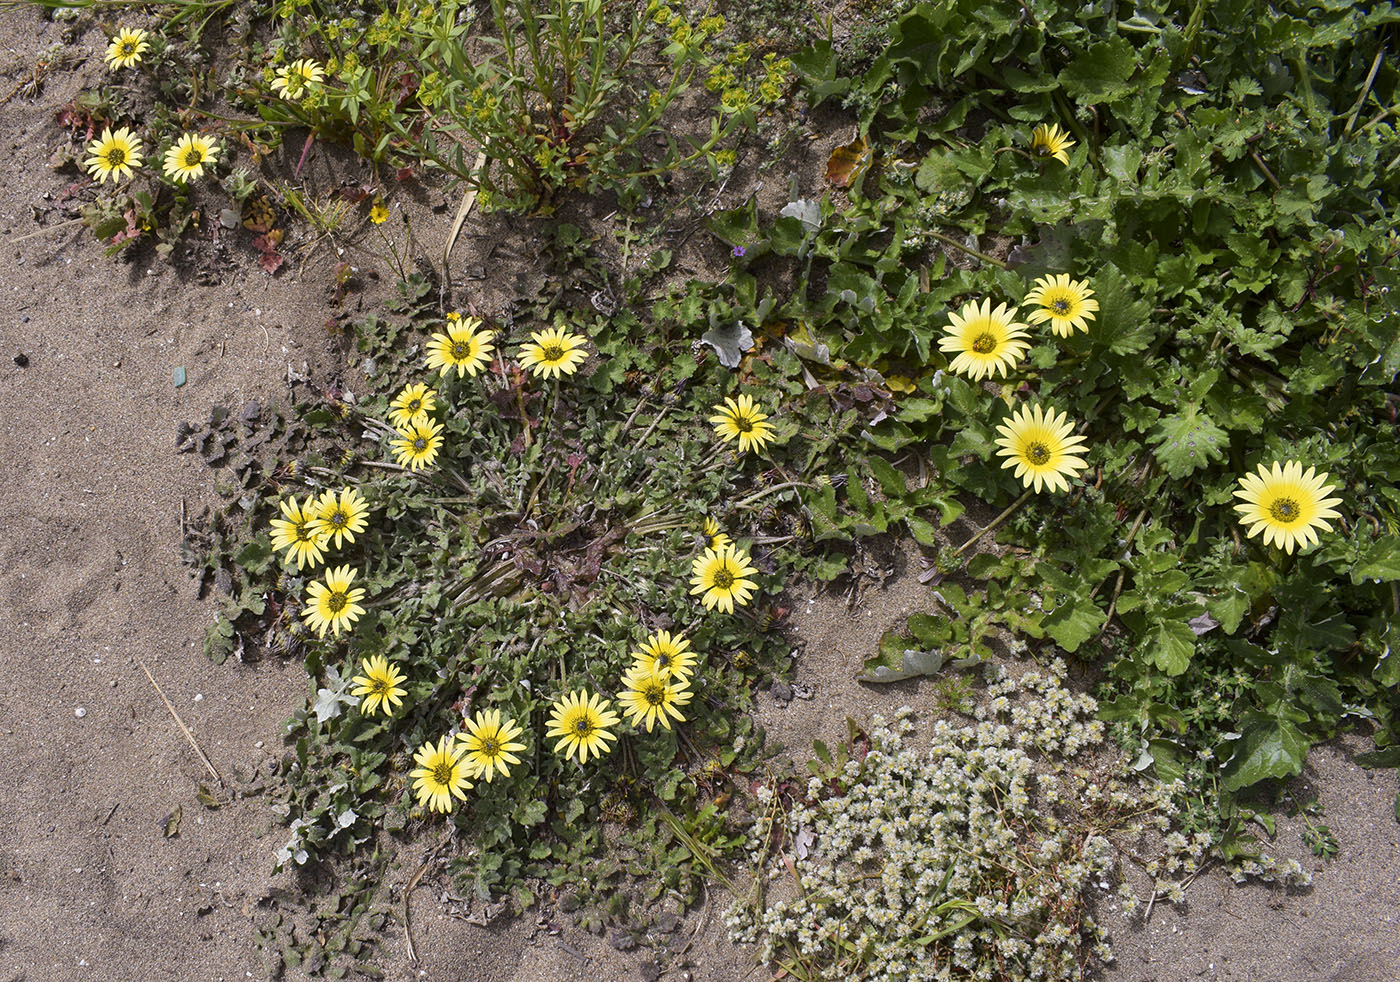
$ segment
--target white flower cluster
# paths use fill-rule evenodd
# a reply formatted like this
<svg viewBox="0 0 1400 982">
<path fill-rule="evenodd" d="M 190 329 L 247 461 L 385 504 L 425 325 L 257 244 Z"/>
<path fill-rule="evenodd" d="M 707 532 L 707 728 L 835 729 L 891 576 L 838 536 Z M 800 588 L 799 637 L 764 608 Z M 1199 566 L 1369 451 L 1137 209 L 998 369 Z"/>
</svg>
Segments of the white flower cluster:
<svg viewBox="0 0 1400 982">
<path fill-rule="evenodd" d="M 863 761 L 850 760 L 840 778 L 845 794 L 831 797 L 831 783 L 813 779 L 805 802 L 797 802 L 783 815 L 766 787 L 759 795 L 776 819 L 756 824 L 749 852 L 755 864 L 767 864 L 769 880 L 787 880 L 790 899 L 773 899 L 760 911 L 737 903 L 725 918 L 735 940 L 761 942 L 764 958 L 801 964 L 814 978 L 879 982 L 966 979 L 1080 979 L 1088 963 L 1111 960 L 1104 929 L 1089 915 L 1090 893 L 1108 889 L 1118 855 L 1109 833 L 1131 840 L 1167 831 L 1175 788 L 1140 778 L 1100 747 L 1105 733 L 1093 699 L 1066 690 L 1064 662 L 1057 661 L 1045 672 L 1031 672 L 1014 682 L 989 665 L 986 700 L 976 708 L 973 726 L 933 722 L 930 748 L 922 754 L 909 746 L 912 710 L 901 708 L 892 724 L 877 716 L 870 729 L 871 748 Z M 1178 835 L 1166 849 L 1174 871 L 1196 862 L 1209 843 Z"/>
<path fill-rule="evenodd" d="M 1236 864 L 1230 875 L 1234 883 L 1241 884 L 1252 879 L 1268 883 L 1277 883 L 1286 887 L 1303 888 L 1311 886 L 1312 878 L 1311 872 L 1307 870 L 1295 859 L 1280 860 L 1266 852 L 1252 858 L 1246 858 Z"/>
</svg>

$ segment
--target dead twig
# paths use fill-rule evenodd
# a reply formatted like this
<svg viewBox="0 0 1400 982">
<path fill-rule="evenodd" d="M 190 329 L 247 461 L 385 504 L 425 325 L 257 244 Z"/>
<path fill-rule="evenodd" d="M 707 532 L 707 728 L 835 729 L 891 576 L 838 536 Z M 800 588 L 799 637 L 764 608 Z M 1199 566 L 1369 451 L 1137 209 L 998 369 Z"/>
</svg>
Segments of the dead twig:
<svg viewBox="0 0 1400 982">
<path fill-rule="evenodd" d="M 478 195 L 479 185 L 473 185 L 465 193 L 443 249 L 442 259 L 444 278 L 450 281 L 450 255 Z M 480 174 L 487 160 L 486 149 L 481 149 L 471 169 L 474 173 Z"/>
<path fill-rule="evenodd" d="M 411 932 L 409 908 L 410 895 L 435 861 L 439 852 L 450 840 L 452 834 L 448 832 L 429 853 L 423 862 L 407 882 L 402 896 L 402 919 L 405 932 L 405 949 L 410 962 L 416 964 L 418 960 Z"/>
<path fill-rule="evenodd" d="M 209 760 L 195 739 L 191 732 L 182 721 L 171 702 L 165 695 L 142 659 L 138 655 L 136 659 L 145 673 L 161 699 L 201 761 L 214 779 L 222 787 L 224 783 L 222 777 Z"/>
</svg>

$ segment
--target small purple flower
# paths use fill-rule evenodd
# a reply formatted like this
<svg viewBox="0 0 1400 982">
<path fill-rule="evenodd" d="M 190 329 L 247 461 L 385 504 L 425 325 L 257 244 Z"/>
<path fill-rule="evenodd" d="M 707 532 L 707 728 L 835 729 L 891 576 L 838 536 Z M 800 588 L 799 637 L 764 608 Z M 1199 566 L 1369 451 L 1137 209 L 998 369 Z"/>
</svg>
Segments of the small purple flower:
<svg viewBox="0 0 1400 982">
<path fill-rule="evenodd" d="M 744 256 L 746 252 L 745 248 L 739 244 L 733 247 L 731 255 L 736 258 L 739 258 Z"/>
</svg>

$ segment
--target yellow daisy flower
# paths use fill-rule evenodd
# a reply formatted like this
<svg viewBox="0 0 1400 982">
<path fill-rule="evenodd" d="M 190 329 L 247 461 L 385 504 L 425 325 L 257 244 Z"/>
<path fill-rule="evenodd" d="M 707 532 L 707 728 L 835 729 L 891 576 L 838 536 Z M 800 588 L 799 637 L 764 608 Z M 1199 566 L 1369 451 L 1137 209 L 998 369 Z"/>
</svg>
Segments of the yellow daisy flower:
<svg viewBox="0 0 1400 982">
<path fill-rule="evenodd" d="M 184 183 L 203 176 L 205 165 L 213 163 L 217 156 L 219 148 L 213 140 L 193 133 L 186 133 L 165 153 L 163 170 L 167 177 L 179 183 Z"/>
<path fill-rule="evenodd" d="M 1026 317 L 1033 325 L 1049 321 L 1051 330 L 1058 336 L 1070 337 L 1076 329 L 1088 332 L 1088 322 L 1095 320 L 1099 305 L 1087 280 L 1073 281 L 1068 274 L 1037 278 L 1035 287 L 1027 293 L 1023 303 L 1027 305 L 1034 304 L 1039 307 Z"/>
<path fill-rule="evenodd" d="M 958 353 L 951 362 L 950 369 L 976 380 L 995 374 L 1006 375 L 1021 359 L 1030 346 L 1025 325 L 1015 322 L 1007 304 L 1000 304 L 993 311 L 989 298 L 980 304 L 971 300 L 957 313 L 950 314 L 951 324 L 939 344 L 941 351 Z"/>
<path fill-rule="evenodd" d="M 717 549 L 721 547 L 732 543 L 732 539 L 722 531 L 716 520 L 708 516 L 704 520 L 703 530 L 707 545 L 711 548 Z"/>
<path fill-rule="evenodd" d="M 635 663 L 634 670 L 649 673 L 653 672 L 666 678 L 686 679 L 691 675 L 695 661 L 695 653 L 690 650 L 690 642 L 679 633 L 673 635 L 666 631 L 658 631 L 650 635 L 639 651 L 634 653 Z"/>
<path fill-rule="evenodd" d="M 370 715 L 381 708 L 386 716 L 392 715 L 392 711 L 401 703 L 406 691 L 402 686 L 408 677 L 400 673 L 397 666 L 389 662 L 385 656 L 379 655 L 362 659 L 364 674 L 355 676 L 351 682 L 357 687 L 351 692 L 362 699 L 360 710 L 363 715 Z"/>
<path fill-rule="evenodd" d="M 1031 147 L 1032 154 L 1039 158 L 1053 157 L 1068 165 L 1070 161 L 1067 150 L 1076 144 L 1069 137 L 1068 133 L 1057 124 L 1039 124 L 1032 133 Z"/>
<path fill-rule="evenodd" d="M 1046 485 L 1052 490 L 1068 491 L 1066 476 L 1075 477 L 1086 468 L 1086 463 L 1079 455 L 1087 450 L 1082 437 L 1072 435 L 1073 426 L 1063 413 L 1057 415 L 1053 408 L 1047 414 L 1037 405 L 1014 411 L 1009 424 L 1000 424 L 997 428 L 1002 437 L 995 441 L 1000 448 L 996 454 L 1009 458 L 1002 464 L 1004 468 L 1015 467 L 1015 476 L 1038 493 Z"/>
<path fill-rule="evenodd" d="M 99 138 L 91 142 L 88 147 L 89 157 L 85 162 L 86 170 L 101 184 L 110 176 L 114 182 L 130 177 L 142 165 L 141 142 L 127 126 L 114 131 L 106 127 Z"/>
<path fill-rule="evenodd" d="M 739 552 L 733 544 L 716 549 L 710 548 L 693 560 L 690 595 L 702 595 L 702 603 L 707 610 L 717 607 L 723 612 L 732 613 L 735 605 L 746 606 L 756 589 L 754 582 L 748 578 L 757 574 L 747 554 Z"/>
<path fill-rule="evenodd" d="M 289 101 L 301 98 L 312 84 L 321 82 L 324 78 L 324 70 L 316 61 L 309 59 L 300 59 L 278 70 L 273 79 L 272 88 L 278 95 Z"/>
<path fill-rule="evenodd" d="M 491 342 L 495 334 L 490 331 L 476 331 L 483 321 L 474 317 L 463 318 L 455 314 L 449 314 L 446 333 L 434 333 L 426 346 L 428 354 L 427 366 L 431 369 L 439 369 L 442 375 L 448 375 L 455 368 L 459 375 L 474 376 L 488 361 L 488 355 L 494 350 Z"/>
<path fill-rule="evenodd" d="M 412 423 L 401 431 L 399 437 L 389 442 L 399 464 L 414 471 L 433 464 L 445 438 L 441 435 L 444 425 L 429 420 Z"/>
<path fill-rule="evenodd" d="M 326 544 L 326 537 L 319 527 L 313 498 L 308 494 L 304 505 L 298 503 L 294 496 L 280 502 L 279 507 L 284 518 L 271 520 L 271 544 L 275 550 L 288 550 L 287 560 L 294 560 L 299 571 L 309 559 L 313 567 L 323 562 L 323 550 Z"/>
<path fill-rule="evenodd" d="M 525 750 L 525 745 L 515 741 L 523 732 L 513 719 L 502 720 L 499 710 L 486 710 L 465 721 L 468 732 L 460 733 L 457 738 L 466 753 L 465 761 L 474 779 L 482 777 L 490 784 L 497 770 L 504 778 L 510 775 L 506 764 L 517 764 L 521 762 L 512 752 Z"/>
<path fill-rule="evenodd" d="M 619 702 L 632 723 L 640 727 L 644 722 L 647 732 L 652 732 L 654 723 L 659 721 L 665 729 L 671 729 L 671 718 L 683 722 L 685 718 L 676 707 L 688 703 L 694 695 L 688 690 L 688 680 L 663 675 L 653 671 L 643 672 L 634 669 L 622 679 L 627 688 L 618 695 Z"/>
<path fill-rule="evenodd" d="M 587 356 L 585 347 L 586 338 L 580 335 L 565 332 L 562 328 L 557 327 L 538 332 L 531 332 L 532 343 L 525 344 L 521 349 L 520 362 L 522 368 L 529 368 L 534 376 L 546 378 L 562 375 L 572 375 Z"/>
<path fill-rule="evenodd" d="M 462 757 L 465 750 L 450 737 L 445 736 L 436 744 L 429 740 L 415 753 L 414 760 L 419 766 L 409 773 L 419 804 L 433 811 L 448 813 L 454 809 L 454 799 L 465 800 L 465 792 L 473 786 L 467 778 L 468 767 Z"/>
<path fill-rule="evenodd" d="M 112 71 L 133 66 L 141 61 L 141 55 L 149 49 L 148 32 L 144 30 L 121 28 L 111 40 L 104 59 Z"/>
<path fill-rule="evenodd" d="M 332 537 L 337 550 L 346 542 L 354 543 L 354 535 L 366 529 L 365 519 L 369 512 L 368 505 L 356 488 L 347 488 L 338 493 L 328 490 L 321 495 L 317 505 L 317 519 L 320 524 L 320 529 L 329 541 Z"/>
<path fill-rule="evenodd" d="M 1239 480 L 1240 488 L 1233 493 L 1245 503 L 1234 506 L 1242 523 L 1249 526 L 1247 536 L 1252 537 L 1262 532 L 1265 545 L 1276 544 L 1291 554 L 1295 545 L 1304 548 L 1318 542 L 1316 528 L 1333 531 L 1327 519 L 1342 517 L 1332 506 L 1341 502 L 1341 498 L 1327 497 L 1337 486 L 1326 484 L 1328 473 L 1317 474 L 1311 465 L 1304 473 L 1301 462 L 1287 461 L 1281 465 L 1275 460 L 1271 470 L 1260 463 L 1257 474 L 1247 474 Z"/>
<path fill-rule="evenodd" d="M 552 706 L 547 737 L 559 739 L 554 748 L 567 758 L 576 754 L 580 763 L 586 763 L 590 752 L 597 758 L 612 748 L 607 742 L 617 739 L 607 728 L 620 722 L 619 717 L 611 711 L 609 702 L 582 688 L 557 700 Z"/>
<path fill-rule="evenodd" d="M 423 384 L 410 384 L 403 389 L 390 405 L 390 421 L 396 428 L 403 429 L 415 423 L 422 423 L 428 421 L 428 415 L 436 409 L 436 391 Z"/>
<path fill-rule="evenodd" d="M 709 419 L 719 437 L 726 442 L 738 438 L 740 452 L 747 452 L 750 448 L 761 450 L 766 442 L 773 438 L 774 426 L 764 421 L 769 417 L 760 411 L 754 399 L 747 395 L 740 395 L 737 400 L 726 397 L 723 403 L 713 407 L 716 414 Z"/>
<path fill-rule="evenodd" d="M 338 638 L 343 628 L 351 626 L 366 610 L 358 604 L 366 592 L 360 588 L 350 588 L 357 571 L 347 565 L 326 570 L 325 582 L 312 582 L 308 587 L 308 597 L 302 616 L 322 639 L 329 627 Z"/>
<path fill-rule="evenodd" d="M 377 225 L 385 223 L 389 216 L 389 209 L 382 197 L 376 196 L 373 200 L 370 208 L 369 215 L 371 222 Z"/>
</svg>

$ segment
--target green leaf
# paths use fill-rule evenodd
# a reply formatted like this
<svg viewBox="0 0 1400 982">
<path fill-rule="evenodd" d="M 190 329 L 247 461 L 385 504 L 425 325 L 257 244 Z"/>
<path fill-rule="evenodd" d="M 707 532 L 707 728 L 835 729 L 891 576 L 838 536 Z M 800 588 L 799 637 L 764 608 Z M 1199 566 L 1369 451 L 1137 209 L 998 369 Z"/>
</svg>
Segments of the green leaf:
<svg viewBox="0 0 1400 982">
<path fill-rule="evenodd" d="M 1091 281 L 1101 308 L 1096 319 L 1090 326 L 1090 335 L 1096 346 L 1106 347 L 1109 352 L 1118 355 L 1132 355 L 1146 349 L 1154 338 L 1157 329 L 1151 320 L 1152 312 L 1151 304 L 1135 296 L 1128 279 L 1116 266 L 1108 264 Z"/>
<path fill-rule="evenodd" d="M 920 544 L 926 546 L 936 546 L 938 542 L 935 528 L 933 524 L 915 515 L 905 515 L 904 521 L 912 537 Z"/>
<path fill-rule="evenodd" d="M 1387 536 L 1375 540 L 1358 559 L 1350 573 L 1351 581 L 1354 585 L 1359 585 L 1368 580 L 1387 582 L 1400 579 L 1400 539 L 1395 536 Z"/>
<path fill-rule="evenodd" d="M 1195 649 L 1195 635 L 1188 623 L 1162 620 L 1157 622 L 1147 640 L 1146 661 L 1172 676 L 1179 675 L 1185 671 L 1189 665 Z"/>
<path fill-rule="evenodd" d="M 1358 755 L 1354 758 L 1356 763 L 1363 767 L 1370 768 L 1383 768 L 1400 767 L 1400 745 L 1393 745 L 1388 747 Z"/>
<path fill-rule="evenodd" d="M 1250 605 L 1250 598 L 1246 592 L 1232 584 L 1226 586 L 1220 593 L 1206 600 L 1207 611 L 1218 621 L 1226 636 L 1233 634 Z"/>
<path fill-rule="evenodd" d="M 1154 428 L 1148 439 L 1156 446 L 1155 452 L 1158 460 L 1168 475 L 1174 479 L 1183 479 L 1196 470 L 1205 468 L 1222 457 L 1228 441 L 1228 435 L 1195 405 L 1190 405 L 1176 414 L 1162 418 Z"/>
<path fill-rule="evenodd" d="M 1222 786 L 1229 791 L 1237 791 L 1266 779 L 1291 777 L 1301 772 L 1309 745 L 1306 737 L 1291 723 L 1275 719 L 1257 717 L 1246 725 L 1240 738 L 1234 743 L 1234 752 L 1222 769 Z"/>
<path fill-rule="evenodd" d="M 1130 43 L 1120 37 L 1113 37 L 1091 47 L 1072 62 L 1060 73 L 1059 80 L 1068 95 L 1083 103 L 1089 104 L 1112 101 L 1133 93 L 1134 87 L 1129 81 L 1137 66 L 1136 52 Z"/>
<path fill-rule="evenodd" d="M 879 483 L 884 494 L 891 499 L 897 499 L 903 497 L 906 492 L 906 482 L 904 476 L 882 457 L 872 456 L 867 460 L 873 474 Z"/>
<path fill-rule="evenodd" d="M 1105 612 L 1090 601 L 1067 597 L 1055 609 L 1046 614 L 1041 623 L 1044 630 L 1066 652 L 1075 652 L 1086 641 L 1098 634 L 1106 619 Z"/>
</svg>

